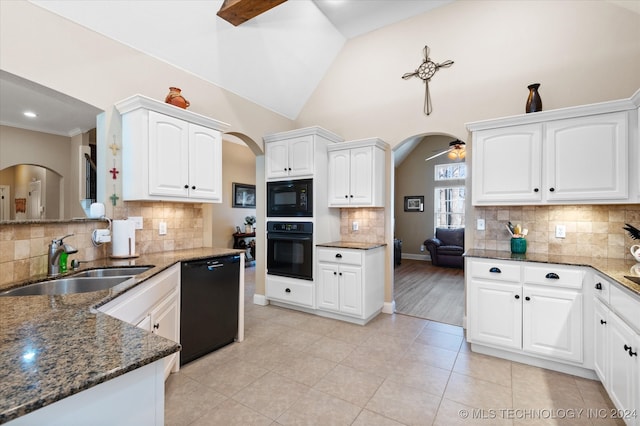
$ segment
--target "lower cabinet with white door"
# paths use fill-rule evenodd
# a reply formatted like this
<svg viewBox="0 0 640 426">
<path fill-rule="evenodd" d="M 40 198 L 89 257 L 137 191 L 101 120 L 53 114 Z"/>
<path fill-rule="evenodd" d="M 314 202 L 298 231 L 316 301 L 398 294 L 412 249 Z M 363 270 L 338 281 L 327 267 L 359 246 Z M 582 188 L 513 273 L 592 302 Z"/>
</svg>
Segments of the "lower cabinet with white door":
<svg viewBox="0 0 640 426">
<path fill-rule="evenodd" d="M 582 287 L 585 273 L 584 268 L 555 265 L 533 266 L 524 262 L 466 258 L 467 312 L 467 327 L 468 339 L 474 351 L 485 353 L 571 373 L 585 375 L 588 367 L 584 356 L 583 325 L 584 314 Z"/>
<path fill-rule="evenodd" d="M 594 301 L 594 338 L 595 348 L 594 369 L 616 407 L 627 425 L 640 426 L 640 298 L 636 297 L 600 275 L 596 274 L 595 286 L 596 294 Z"/>
<path fill-rule="evenodd" d="M 319 314 L 362 324 L 366 323 L 381 311 L 384 303 L 384 246 L 367 249 L 353 249 L 326 247 L 317 247 L 317 308 Z"/>
<path fill-rule="evenodd" d="M 178 263 L 143 282 L 143 283 L 97 309 L 102 312 L 178 343 L 180 338 L 180 264 Z M 164 358 L 164 372 L 165 380 L 171 372 L 177 372 L 179 368 L 178 352 Z"/>
</svg>

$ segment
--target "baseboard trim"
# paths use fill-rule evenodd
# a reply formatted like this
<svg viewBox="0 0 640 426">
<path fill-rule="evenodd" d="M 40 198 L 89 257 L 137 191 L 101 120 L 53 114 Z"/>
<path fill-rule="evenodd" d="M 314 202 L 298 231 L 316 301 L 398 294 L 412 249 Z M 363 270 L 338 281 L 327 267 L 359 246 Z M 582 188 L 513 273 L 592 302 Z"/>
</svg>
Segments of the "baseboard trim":
<svg viewBox="0 0 640 426">
<path fill-rule="evenodd" d="M 382 310 L 382 313 L 388 314 L 392 314 L 395 313 L 395 300 L 391 301 L 393 302 L 384 302 Z"/>
<path fill-rule="evenodd" d="M 262 306 L 265 306 L 269 304 L 269 302 L 265 295 L 258 294 L 254 294 L 253 301 L 254 304 Z"/>
<path fill-rule="evenodd" d="M 431 261 L 430 255 L 426 254 L 427 255 L 415 254 L 407 253 L 403 253 L 401 256 L 402 259 L 418 260 L 423 261 Z"/>
</svg>

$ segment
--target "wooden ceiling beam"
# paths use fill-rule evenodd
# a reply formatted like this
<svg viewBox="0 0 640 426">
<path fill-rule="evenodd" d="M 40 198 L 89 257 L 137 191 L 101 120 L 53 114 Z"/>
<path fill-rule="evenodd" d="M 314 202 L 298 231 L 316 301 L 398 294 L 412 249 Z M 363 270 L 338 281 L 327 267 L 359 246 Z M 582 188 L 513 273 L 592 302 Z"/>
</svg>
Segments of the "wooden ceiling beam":
<svg viewBox="0 0 640 426">
<path fill-rule="evenodd" d="M 287 0 L 225 0 L 219 11 L 218 10 L 217 15 L 235 26 L 237 26 L 257 16 L 286 1 Z"/>
</svg>

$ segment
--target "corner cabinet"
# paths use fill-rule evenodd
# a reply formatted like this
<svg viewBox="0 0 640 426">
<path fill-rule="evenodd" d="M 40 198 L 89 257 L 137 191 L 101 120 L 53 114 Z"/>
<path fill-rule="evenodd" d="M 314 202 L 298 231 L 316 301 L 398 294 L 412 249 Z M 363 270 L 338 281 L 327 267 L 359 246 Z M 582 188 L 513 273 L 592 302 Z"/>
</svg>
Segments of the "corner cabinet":
<svg viewBox="0 0 640 426">
<path fill-rule="evenodd" d="M 628 203 L 640 200 L 639 188 L 634 177 L 638 168 L 630 167 L 631 155 L 638 150 L 638 135 L 634 128 L 637 107 L 631 99 L 557 110 L 541 112 L 468 124 L 467 128 L 472 132 L 472 204 L 477 205 L 577 204 L 616 203 Z"/>
<path fill-rule="evenodd" d="M 389 145 L 379 139 L 366 139 L 335 144 L 328 147 L 329 164 L 328 185 L 328 207 L 384 207 L 385 197 L 386 180 L 385 156 Z"/>
<path fill-rule="evenodd" d="M 317 247 L 318 266 L 317 295 L 317 310 L 327 312 L 342 316 L 352 317 L 362 324 L 367 322 L 381 311 L 384 303 L 384 246 L 366 250 L 322 247 Z"/>
<path fill-rule="evenodd" d="M 326 167 L 326 145 L 332 143 L 341 142 L 342 138 L 320 127 L 311 127 L 263 136 L 265 151 L 265 172 L 267 180 L 280 180 L 316 177 L 317 172 L 322 167 Z"/>
<path fill-rule="evenodd" d="M 122 117 L 122 140 L 123 164 L 122 168 L 123 200 L 143 200 L 218 203 L 222 202 L 222 131 L 228 128 L 227 124 L 139 95 L 137 95 L 115 104 Z"/>
</svg>

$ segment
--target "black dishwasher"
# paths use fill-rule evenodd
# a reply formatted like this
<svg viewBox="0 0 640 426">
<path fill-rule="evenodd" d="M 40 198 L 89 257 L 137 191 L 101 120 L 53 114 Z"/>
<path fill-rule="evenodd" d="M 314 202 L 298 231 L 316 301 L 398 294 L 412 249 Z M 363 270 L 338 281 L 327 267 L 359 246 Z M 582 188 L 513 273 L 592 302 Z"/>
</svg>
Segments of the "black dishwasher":
<svg viewBox="0 0 640 426">
<path fill-rule="evenodd" d="M 226 345 L 233 342 L 238 333 L 240 255 L 231 255 L 202 260 L 182 262 L 181 273 L 181 296 L 180 341 L 182 348 L 180 358 L 180 365 L 185 364 Z"/>
</svg>

